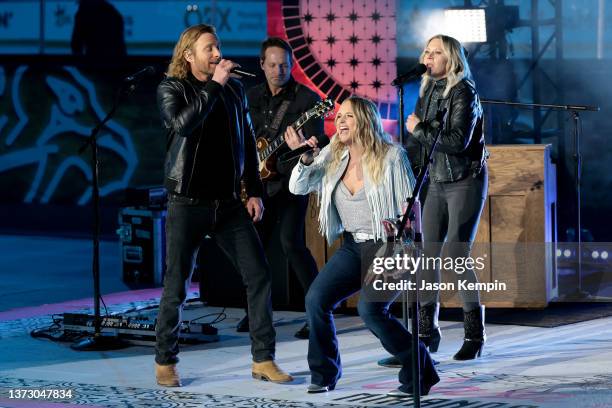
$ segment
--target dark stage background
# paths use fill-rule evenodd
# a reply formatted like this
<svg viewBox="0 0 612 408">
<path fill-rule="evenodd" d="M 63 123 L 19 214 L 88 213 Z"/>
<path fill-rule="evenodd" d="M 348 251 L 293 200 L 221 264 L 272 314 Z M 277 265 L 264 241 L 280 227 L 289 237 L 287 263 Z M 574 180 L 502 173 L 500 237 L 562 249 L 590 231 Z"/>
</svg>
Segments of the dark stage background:
<svg viewBox="0 0 612 408">
<path fill-rule="evenodd" d="M 89 233 L 91 223 L 90 162 L 89 150 L 79 155 L 79 149 L 98 119 L 111 108 L 114 94 L 122 77 L 147 65 L 156 67 L 159 74 L 143 81 L 132 95 L 119 108 L 115 117 L 100 135 L 101 169 L 100 173 L 103 210 L 103 234 L 108 237 L 114 236 L 117 210 L 123 205 L 125 188 L 161 185 L 165 141 L 155 101 L 155 90 L 167 62 L 164 58 L 132 57 L 125 65 L 100 69 L 77 61 L 70 57 L 41 57 L 5 56 L 0 59 L 0 71 L 3 79 L 0 96 L 0 136 L 4 140 L 0 147 L 0 227 L 3 232 L 84 235 Z M 599 105 L 601 112 L 582 114 L 583 196 L 583 228 L 588 229 L 596 241 L 612 241 L 608 215 L 612 210 L 612 178 L 609 159 L 612 152 L 607 139 L 612 133 L 611 91 L 607 89 L 609 65 L 605 60 L 564 60 L 561 68 L 566 74 L 562 85 L 567 100 L 574 104 Z M 558 170 L 560 241 L 567 239 L 566 230 L 573 225 L 574 204 L 573 187 L 574 174 L 572 122 L 569 113 L 560 113 L 564 129 L 542 134 L 542 142 L 553 144 Z M 516 100 L 516 93 L 509 85 L 530 61 L 497 62 L 484 59 L 477 59 L 472 62 L 482 98 Z M 533 142 L 533 134 L 527 125 L 520 123 L 520 116 L 532 113 L 487 105 L 488 141 L 507 144 Z M 411 110 L 416 96 L 416 86 L 407 86 L 407 111 Z M 245 67 L 257 70 L 257 58 L 236 58 Z M 414 59 L 406 58 L 399 61 L 398 70 L 406 70 L 414 64 Z M 565 156 L 559 157 L 561 137 L 565 144 Z"/>
<path fill-rule="evenodd" d="M 301 2 L 272 0 L 202 2 L 197 12 L 185 10 L 185 2 L 155 1 L 109 1 L 122 13 L 128 54 L 127 59 L 107 58 L 101 63 L 69 55 L 76 1 L 47 1 L 36 19 L 41 1 L 0 2 L 0 155 L 0 232 L 8 233 L 88 236 L 91 226 L 90 155 L 77 153 L 95 123 L 111 109 L 113 97 L 122 77 L 151 64 L 158 74 L 141 82 L 135 93 L 124 103 L 100 135 L 101 155 L 102 231 L 105 238 L 114 238 L 118 208 L 124 205 L 125 189 L 161 185 L 165 141 L 155 101 L 155 89 L 169 60 L 173 44 L 184 26 L 201 21 L 217 23 L 226 55 L 258 73 L 258 44 L 268 33 L 291 37 L 290 24 L 297 24 L 306 36 L 309 53 L 320 62 L 324 72 L 344 89 L 337 99 L 354 92 L 377 97 L 389 130 L 396 132 L 397 102 L 384 81 L 410 69 L 418 58 L 429 14 L 445 7 L 464 5 L 463 1 L 334 2 Z M 481 98 L 544 103 L 599 105 L 602 111 L 582 113 L 583 191 L 582 195 L 583 233 L 585 240 L 612 241 L 609 213 L 612 209 L 611 147 L 608 139 L 612 133 L 612 86 L 609 82 L 611 37 L 609 28 L 598 29 L 597 1 L 563 1 L 558 11 L 547 1 L 505 1 L 505 5 L 517 6 L 520 23 L 504 31 L 502 40 L 479 47 L 469 46 L 471 62 Z M 536 127 L 532 111 L 486 106 L 487 138 L 489 143 L 551 143 L 558 168 L 559 241 L 574 240 L 575 215 L 572 125 L 569 113 L 543 113 Z M 406 86 L 406 110 L 409 114 L 416 98 L 417 86 L 413 84 Z M 372 47 L 384 57 L 378 61 L 368 60 Z M 296 63 L 296 76 L 304 79 L 306 70 Z M 317 31 L 333 34 L 334 39 L 315 37 Z M 603 10 L 604 23 L 610 20 L 610 7 Z M 256 80 L 244 81 L 248 87 L 263 79 L 262 75 Z M 301 7 L 289 18 L 288 7 Z M 371 30 L 382 33 L 377 39 L 369 35 Z M 19 23 L 29 14 L 30 24 Z M 307 6 L 316 9 L 309 18 Z M 374 75 L 384 83 L 377 86 Z M 483 6 L 502 2 L 481 2 Z M 557 20 L 557 26 L 543 22 Z M 386 43 L 384 52 L 377 43 Z M 337 59 L 331 66 L 329 55 Z M 533 35 L 539 23 L 538 36 Z"/>
</svg>

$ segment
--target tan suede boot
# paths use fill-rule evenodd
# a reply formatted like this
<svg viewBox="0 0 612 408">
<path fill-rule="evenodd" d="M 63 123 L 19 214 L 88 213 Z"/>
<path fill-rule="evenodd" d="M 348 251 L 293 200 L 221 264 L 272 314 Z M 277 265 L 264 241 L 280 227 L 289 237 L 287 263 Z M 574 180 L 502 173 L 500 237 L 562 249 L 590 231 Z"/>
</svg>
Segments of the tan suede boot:
<svg viewBox="0 0 612 408">
<path fill-rule="evenodd" d="M 293 377 L 290 375 L 282 371 L 272 359 L 267 361 L 259 362 L 253 362 L 252 370 L 252 374 L 253 378 L 265 381 L 268 381 L 276 383 L 284 383 L 293 381 Z"/>
<path fill-rule="evenodd" d="M 175 364 L 167 365 L 160 365 L 156 363 L 155 366 L 155 371 L 157 383 L 158 385 L 168 387 L 180 387 L 181 383 L 179 374 Z"/>
</svg>

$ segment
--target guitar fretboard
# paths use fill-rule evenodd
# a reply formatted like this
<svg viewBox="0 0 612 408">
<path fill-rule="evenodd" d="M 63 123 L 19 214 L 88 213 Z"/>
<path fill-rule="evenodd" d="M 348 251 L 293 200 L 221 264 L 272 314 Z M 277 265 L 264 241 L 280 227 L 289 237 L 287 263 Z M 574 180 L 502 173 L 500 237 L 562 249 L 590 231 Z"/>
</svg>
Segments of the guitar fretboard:
<svg viewBox="0 0 612 408">
<path fill-rule="evenodd" d="M 259 157 L 260 161 L 264 161 L 272 154 L 281 146 L 285 143 L 284 137 L 283 133 L 271 141 L 267 147 L 259 152 Z M 309 111 L 301 115 L 291 126 L 297 131 L 303 127 L 309 119 L 310 119 L 317 114 Z"/>
</svg>

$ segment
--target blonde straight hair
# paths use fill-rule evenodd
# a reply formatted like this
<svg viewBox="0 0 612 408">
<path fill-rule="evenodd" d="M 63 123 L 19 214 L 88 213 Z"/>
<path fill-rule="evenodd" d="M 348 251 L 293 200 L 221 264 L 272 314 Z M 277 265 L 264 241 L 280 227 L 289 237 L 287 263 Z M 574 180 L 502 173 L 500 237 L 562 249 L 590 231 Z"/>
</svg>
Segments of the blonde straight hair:
<svg viewBox="0 0 612 408">
<path fill-rule="evenodd" d="M 188 50 L 193 52 L 193 46 L 202 34 L 209 33 L 217 36 L 215 28 L 213 26 L 205 24 L 197 24 L 184 30 L 174 48 L 172 59 L 167 70 L 166 75 L 170 77 L 175 77 L 181 79 L 186 78 L 191 69 L 189 63 L 185 58 L 185 54 Z"/>
<path fill-rule="evenodd" d="M 444 91 L 443 96 L 447 97 L 450 90 L 462 80 L 466 79 L 473 83 L 471 72 L 467 60 L 465 51 L 459 41 L 452 37 L 440 34 L 431 37 L 427 42 L 427 46 L 432 40 L 437 39 L 441 40 L 443 53 L 447 59 L 446 69 L 447 75 L 447 83 Z M 426 89 L 430 82 L 435 81 L 427 72 L 422 76 L 419 94 L 423 98 Z M 424 49 L 418 61 L 423 63 L 425 55 Z"/>
<path fill-rule="evenodd" d="M 358 96 L 352 96 L 347 99 L 350 103 L 355 116 L 356 128 L 354 132 L 354 138 L 353 143 L 356 143 L 364 149 L 362 161 L 365 170 L 371 181 L 375 184 L 379 184 L 382 179 L 382 175 L 385 163 L 384 159 L 392 143 L 390 135 L 384 131 L 381 117 L 376 105 L 369 100 Z M 341 157 L 347 148 L 340 140 L 339 137 L 333 137 L 330 146 L 332 158 L 328 166 L 328 171 L 333 171 L 337 169 L 341 161 Z M 338 127 L 337 118 L 336 119 L 336 128 Z"/>
</svg>

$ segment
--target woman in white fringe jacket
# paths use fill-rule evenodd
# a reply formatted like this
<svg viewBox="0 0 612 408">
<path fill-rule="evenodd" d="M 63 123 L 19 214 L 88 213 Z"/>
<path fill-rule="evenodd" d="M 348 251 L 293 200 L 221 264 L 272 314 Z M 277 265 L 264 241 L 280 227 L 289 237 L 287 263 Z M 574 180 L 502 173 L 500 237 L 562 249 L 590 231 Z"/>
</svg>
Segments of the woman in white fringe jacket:
<svg viewBox="0 0 612 408">
<path fill-rule="evenodd" d="M 388 240 L 382 221 L 388 218 L 396 218 L 411 195 L 414 179 L 406 153 L 401 147 L 393 143 L 383 129 L 380 115 L 375 104 L 364 98 L 353 96 L 343 102 L 335 118 L 336 132 L 330 144 L 320 151 L 316 147 L 316 138 L 305 139 L 290 127 L 284 136 L 291 149 L 307 145 L 314 149 L 302 155 L 290 178 L 289 189 L 293 194 L 307 194 L 314 191 L 319 192 L 320 208 L 320 229 L 330 244 L 342 234 L 343 246 L 336 252 L 320 272 L 308 291 L 306 298 L 306 310 L 310 330 L 308 360 L 311 373 L 311 384 L 306 391 L 313 393 L 333 390 L 342 373 L 341 363 L 332 312 L 343 300 L 362 289 L 362 256 Z M 412 393 L 413 386 L 411 348 L 412 339 L 410 333 L 389 312 L 389 306 L 400 292 L 377 296 L 370 287 L 364 286 L 358 306 L 358 312 L 368 327 L 381 341 L 385 349 L 400 360 L 403 366 L 399 374 L 400 387 L 388 394 L 401 397 Z M 421 377 L 419 381 L 422 395 L 426 395 L 439 379 L 426 347 L 420 342 Z"/>
</svg>

